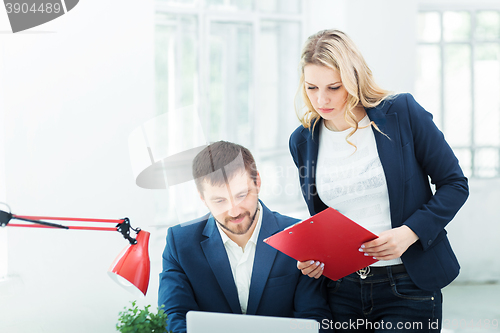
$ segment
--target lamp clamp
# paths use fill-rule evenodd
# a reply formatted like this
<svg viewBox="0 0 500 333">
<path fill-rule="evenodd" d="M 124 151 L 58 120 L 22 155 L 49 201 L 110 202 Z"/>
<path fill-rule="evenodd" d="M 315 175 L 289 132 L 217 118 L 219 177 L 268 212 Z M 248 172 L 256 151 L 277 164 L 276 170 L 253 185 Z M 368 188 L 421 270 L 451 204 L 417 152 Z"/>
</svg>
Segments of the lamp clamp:
<svg viewBox="0 0 500 333">
<path fill-rule="evenodd" d="M 116 228 L 123 236 L 123 237 L 129 241 L 131 245 L 133 245 L 137 244 L 137 240 L 134 238 L 130 236 L 130 229 L 131 229 L 137 233 L 138 233 L 142 230 L 139 228 L 135 228 L 137 229 L 132 228 L 130 224 L 130 220 L 128 218 L 124 218 L 122 223 L 117 224 Z"/>
</svg>

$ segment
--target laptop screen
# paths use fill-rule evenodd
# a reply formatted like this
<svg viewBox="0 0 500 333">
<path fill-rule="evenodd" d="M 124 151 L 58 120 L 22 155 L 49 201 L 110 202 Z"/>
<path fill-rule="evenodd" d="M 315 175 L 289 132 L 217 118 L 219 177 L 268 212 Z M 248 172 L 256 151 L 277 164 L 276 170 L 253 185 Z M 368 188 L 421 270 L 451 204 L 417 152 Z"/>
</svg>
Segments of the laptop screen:
<svg viewBox="0 0 500 333">
<path fill-rule="evenodd" d="M 235 314 L 194 311 L 189 311 L 186 317 L 187 329 L 187 333 L 279 333 L 294 333 L 298 332 L 319 333 L 319 323 L 314 320 L 310 319 L 288 318 L 264 316 Z"/>
</svg>

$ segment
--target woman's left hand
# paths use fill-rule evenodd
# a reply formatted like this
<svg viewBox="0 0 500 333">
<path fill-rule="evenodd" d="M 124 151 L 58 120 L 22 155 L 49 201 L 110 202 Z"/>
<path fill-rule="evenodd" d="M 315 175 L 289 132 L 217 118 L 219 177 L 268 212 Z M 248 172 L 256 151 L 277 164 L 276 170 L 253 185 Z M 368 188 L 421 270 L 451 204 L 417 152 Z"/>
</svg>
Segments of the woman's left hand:
<svg viewBox="0 0 500 333">
<path fill-rule="evenodd" d="M 403 226 L 394 228 L 380 233 L 379 237 L 377 239 L 364 243 L 359 250 L 367 256 L 371 256 L 378 260 L 389 260 L 398 258 L 414 243 L 420 238 L 407 226 L 403 224 Z"/>
</svg>

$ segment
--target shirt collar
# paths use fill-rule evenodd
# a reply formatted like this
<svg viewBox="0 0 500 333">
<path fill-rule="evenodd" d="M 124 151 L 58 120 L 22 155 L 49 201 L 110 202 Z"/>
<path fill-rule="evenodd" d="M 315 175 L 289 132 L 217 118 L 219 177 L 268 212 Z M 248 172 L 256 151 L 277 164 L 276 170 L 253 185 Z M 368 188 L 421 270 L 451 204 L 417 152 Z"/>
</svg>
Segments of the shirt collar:
<svg viewBox="0 0 500 333">
<path fill-rule="evenodd" d="M 260 202 L 258 202 L 259 214 L 259 215 L 255 229 L 253 231 L 252 235 L 249 240 L 249 242 L 251 242 L 255 245 L 256 245 L 258 241 L 258 237 L 260 230 L 262 222 L 263 210 Z M 214 221 L 218 229 L 222 239 L 224 245 L 225 244 L 229 241 L 232 241 L 223 230 L 222 228 L 216 220 L 215 222 L 215 218 L 214 216 Z"/>
</svg>

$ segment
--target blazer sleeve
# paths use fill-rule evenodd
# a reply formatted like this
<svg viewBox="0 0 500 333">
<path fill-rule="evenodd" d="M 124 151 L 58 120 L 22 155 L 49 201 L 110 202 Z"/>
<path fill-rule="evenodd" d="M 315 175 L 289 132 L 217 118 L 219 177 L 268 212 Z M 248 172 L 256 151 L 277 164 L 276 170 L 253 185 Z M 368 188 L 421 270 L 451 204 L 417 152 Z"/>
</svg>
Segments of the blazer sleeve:
<svg viewBox="0 0 500 333">
<path fill-rule="evenodd" d="M 327 300 L 328 293 L 326 284 L 328 280 L 322 276 L 318 279 L 311 278 L 306 275 L 300 275 L 296 290 L 294 300 L 294 318 L 300 318 L 313 319 L 319 322 L 320 332 L 327 332 L 328 330 L 321 329 L 326 326 L 326 322 L 329 325 L 332 318 L 331 312 Z"/>
<path fill-rule="evenodd" d="M 424 174 L 429 176 L 436 189 L 434 195 L 410 216 L 406 220 L 404 224 L 411 228 L 419 237 L 424 250 L 428 249 L 447 224 L 451 221 L 468 197 L 468 183 L 451 148 L 445 140 L 444 136 L 434 123 L 432 119 L 432 115 L 421 107 L 410 94 L 407 94 L 408 115 L 413 139 L 414 155 Z"/>
<path fill-rule="evenodd" d="M 186 275 L 179 262 L 176 247 L 173 230 L 169 227 L 167 235 L 166 247 L 163 253 L 163 269 L 160 275 L 158 302 L 159 306 L 164 305 L 164 310 L 167 314 L 167 329 L 175 333 L 180 332 L 186 332 L 186 313 L 191 310 L 198 310 L 199 308 L 194 296 L 194 293 Z"/>
</svg>

